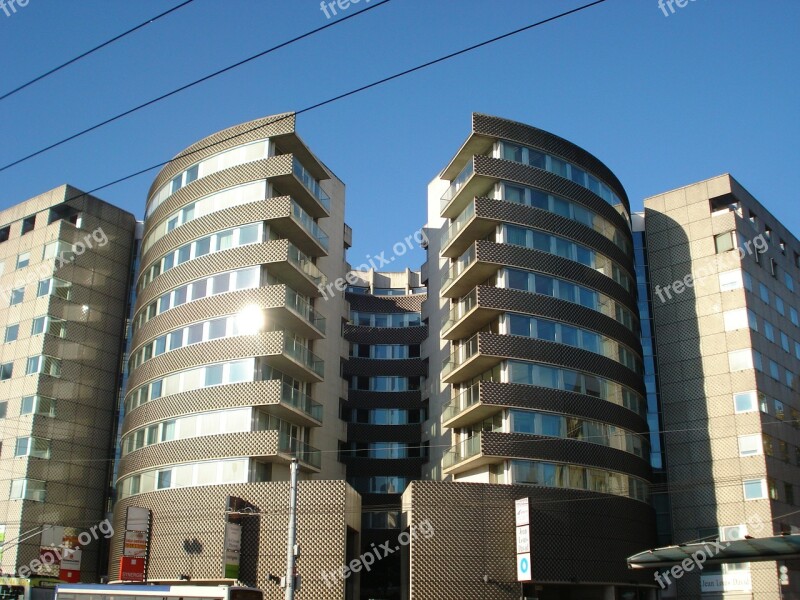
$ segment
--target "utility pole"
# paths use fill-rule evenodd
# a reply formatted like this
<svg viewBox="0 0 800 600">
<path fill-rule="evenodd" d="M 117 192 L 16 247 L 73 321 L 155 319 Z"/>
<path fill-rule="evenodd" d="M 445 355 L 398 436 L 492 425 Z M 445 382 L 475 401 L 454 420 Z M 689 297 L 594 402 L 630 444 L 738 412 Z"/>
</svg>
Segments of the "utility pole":
<svg viewBox="0 0 800 600">
<path fill-rule="evenodd" d="M 288 528 L 287 555 L 286 580 L 285 600 L 294 600 L 295 596 L 295 588 L 296 580 L 295 575 L 296 547 L 296 519 L 297 497 L 298 458 L 292 458 L 291 467 L 290 506 Z"/>
</svg>

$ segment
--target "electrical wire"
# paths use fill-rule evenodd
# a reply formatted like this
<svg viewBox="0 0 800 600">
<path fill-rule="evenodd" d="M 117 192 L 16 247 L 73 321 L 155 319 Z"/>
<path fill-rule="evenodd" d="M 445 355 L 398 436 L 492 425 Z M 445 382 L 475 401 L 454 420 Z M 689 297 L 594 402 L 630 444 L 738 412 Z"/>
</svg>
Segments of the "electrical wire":
<svg viewBox="0 0 800 600">
<path fill-rule="evenodd" d="M 324 30 L 335 26 L 375 9 L 392 1 L 393 0 L 382 0 L 363 9 L 309 31 L 237 62 L 152 99 L 82 130 L 12 162 L 0 167 L 1 172 L 51 150 L 91 132 L 168 98 L 248 63 L 313 35 Z"/>
<path fill-rule="evenodd" d="M 94 53 L 107 46 L 172 13 L 194 2 L 196 0 L 186 0 L 180 4 L 151 18 L 144 22 L 108 40 L 75 57 L 55 67 L 0 96 L 1 101 L 13 95 L 35 83 Z"/>
</svg>

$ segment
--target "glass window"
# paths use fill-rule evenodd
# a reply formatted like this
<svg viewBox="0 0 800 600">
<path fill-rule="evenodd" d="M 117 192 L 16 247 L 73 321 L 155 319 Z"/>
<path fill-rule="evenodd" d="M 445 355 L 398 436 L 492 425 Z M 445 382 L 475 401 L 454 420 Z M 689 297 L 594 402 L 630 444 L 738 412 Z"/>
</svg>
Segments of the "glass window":
<svg viewBox="0 0 800 600">
<path fill-rule="evenodd" d="M 10 296 L 10 305 L 13 306 L 22 302 L 24 298 L 24 287 L 12 289 Z"/>
<path fill-rule="evenodd" d="M 775 331 L 773 325 L 769 322 L 765 320 L 764 323 L 764 331 L 766 338 L 770 341 L 774 343 L 775 341 Z"/>
<path fill-rule="evenodd" d="M 233 247 L 233 231 L 229 230 L 218 234 L 217 239 L 217 251 L 225 250 L 229 249 Z"/>
<path fill-rule="evenodd" d="M 6 363 L 0 364 L 0 381 L 4 381 L 11 378 L 13 374 L 13 362 L 8 362 Z"/>
<path fill-rule="evenodd" d="M 739 371 L 753 368 L 753 355 L 750 349 L 745 349 L 743 350 L 733 351 L 729 352 L 729 363 L 730 371 Z"/>
<path fill-rule="evenodd" d="M 525 189 L 507 184 L 504 184 L 504 198 L 506 201 L 518 203 L 524 203 L 525 199 Z"/>
<path fill-rule="evenodd" d="M 771 377 L 776 380 L 780 381 L 780 376 L 779 367 L 777 363 L 771 360 L 769 362 L 769 372 Z"/>
<path fill-rule="evenodd" d="M 230 364 L 230 371 L 229 382 L 232 383 L 247 381 L 251 381 L 253 376 L 253 370 L 252 361 L 238 361 Z"/>
<path fill-rule="evenodd" d="M 536 275 L 535 282 L 535 293 L 551 296 L 555 295 L 554 294 L 554 282 L 553 278 L 545 276 L 540 275 Z"/>
<path fill-rule="evenodd" d="M 531 166 L 542 169 L 546 169 L 546 156 L 542 153 L 535 150 L 528 148 L 528 164 Z"/>
<path fill-rule="evenodd" d="M 733 232 L 726 232 L 714 236 L 715 248 L 717 254 L 729 251 L 734 249 L 734 237 Z"/>
<path fill-rule="evenodd" d="M 755 480 L 746 480 L 743 482 L 744 496 L 745 500 L 751 500 L 764 499 L 767 497 L 766 488 L 766 482 L 762 479 L 757 479 Z"/>
<path fill-rule="evenodd" d="M 516 162 L 523 162 L 523 150 L 520 146 L 512 144 L 508 142 L 503 142 L 502 146 L 503 154 L 503 159 Z"/>
<path fill-rule="evenodd" d="M 162 470 L 157 472 L 157 489 L 166 489 L 171 487 L 172 479 L 172 470 L 170 469 Z"/>
<path fill-rule="evenodd" d="M 46 327 L 46 323 L 47 317 L 43 316 L 41 317 L 37 317 L 33 319 L 31 327 L 31 336 L 38 335 L 44 333 Z"/>
<path fill-rule="evenodd" d="M 223 365 L 219 364 L 220 365 L 210 365 L 206 367 L 205 372 L 205 386 L 210 386 L 219 385 L 223 383 Z"/>
<path fill-rule="evenodd" d="M 748 435 L 738 436 L 739 454 L 741 456 L 750 456 L 762 454 L 762 439 L 760 434 L 755 434 L 753 435 Z"/>
<path fill-rule="evenodd" d="M 735 412 L 737 413 L 752 412 L 758 410 L 756 399 L 756 391 L 751 391 L 749 392 L 745 392 L 734 394 L 734 398 Z"/>
<path fill-rule="evenodd" d="M 227 324 L 227 318 L 221 318 L 210 321 L 209 326 L 209 339 L 213 340 L 214 339 L 224 338 L 226 336 Z"/>
<path fill-rule="evenodd" d="M 195 258 L 198 258 L 210 253 L 211 249 L 211 238 L 209 237 L 198 239 L 195 245 Z"/>
<path fill-rule="evenodd" d="M 16 268 L 18 269 L 26 267 L 30 262 L 30 252 L 25 252 L 18 255 L 17 258 Z"/>
<path fill-rule="evenodd" d="M 761 300 L 768 304 L 770 303 L 770 296 L 768 288 L 763 283 L 759 283 L 759 293 Z"/>
<path fill-rule="evenodd" d="M 560 198 L 553 197 L 553 208 L 552 212 L 568 219 L 570 218 L 570 203 Z"/>
<path fill-rule="evenodd" d="M 187 344 L 194 344 L 199 343 L 203 341 L 203 335 L 204 323 L 197 323 L 192 325 L 187 328 L 188 333 L 187 336 Z"/>
<path fill-rule="evenodd" d="M 15 341 L 18 337 L 19 325 L 15 323 L 14 325 L 10 325 L 6 327 L 4 340 L 6 343 Z"/>
<path fill-rule="evenodd" d="M 236 277 L 236 288 L 237 290 L 254 288 L 259 286 L 259 270 L 257 267 L 237 272 Z"/>
<path fill-rule="evenodd" d="M 568 179 L 568 173 L 567 166 L 568 166 L 566 162 L 557 158 L 550 156 L 550 168 L 549 170 L 555 174 Z"/>
<path fill-rule="evenodd" d="M 226 292 L 231 289 L 231 273 L 223 273 L 213 277 L 213 294 L 217 294 Z"/>
</svg>

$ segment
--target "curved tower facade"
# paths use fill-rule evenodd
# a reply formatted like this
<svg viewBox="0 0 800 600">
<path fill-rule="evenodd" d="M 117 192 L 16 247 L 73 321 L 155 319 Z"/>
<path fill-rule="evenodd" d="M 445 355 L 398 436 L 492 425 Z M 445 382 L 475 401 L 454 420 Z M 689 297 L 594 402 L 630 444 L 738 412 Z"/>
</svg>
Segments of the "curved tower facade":
<svg viewBox="0 0 800 600">
<path fill-rule="evenodd" d="M 338 330 L 346 306 L 342 295 L 322 298 L 325 284 L 344 272 L 344 187 L 307 147 L 294 132 L 294 115 L 286 114 L 246 123 L 204 138 L 178 155 L 157 175 L 148 195 L 135 309 L 117 489 L 116 530 L 123 531 L 127 506 L 150 508 L 153 520 L 148 578 L 211 578 L 223 576 L 224 522 L 238 506 L 249 506 L 250 518 L 240 518 L 242 530 L 240 580 L 267 588 L 267 574 L 284 572 L 290 459 L 298 458 L 301 478 L 299 506 L 314 501 L 314 517 L 298 530 L 298 545 L 325 528 L 324 551 L 304 562 L 316 576 L 345 562 L 346 543 L 358 526 L 357 496 L 344 485 L 344 470 L 338 460 L 341 339 Z M 112 555 L 112 573 L 122 550 L 120 537 Z M 333 481 L 313 482 L 322 472 Z"/>
<path fill-rule="evenodd" d="M 538 583 L 596 585 L 637 580 L 624 569 L 624 554 L 652 541 L 652 512 L 648 503 L 650 474 L 646 396 L 643 380 L 629 203 L 619 180 L 602 162 L 573 143 L 533 127 L 475 113 L 471 135 L 430 188 L 428 261 L 423 270 L 431 298 L 428 316 L 432 327 L 440 326 L 440 340 L 431 339 L 425 352 L 441 370 L 441 380 L 431 393 L 431 415 L 441 415 L 440 423 L 432 423 L 430 476 L 445 483 L 415 482 L 404 497 L 412 522 L 428 517 L 438 534 L 410 551 L 413 597 L 462 580 L 461 597 L 519 597 L 515 574 L 514 499 L 529 497 L 532 579 Z M 471 549 L 455 572 L 437 571 L 435 555 L 457 546 Z M 525 595 L 547 597 L 531 586 Z"/>
</svg>

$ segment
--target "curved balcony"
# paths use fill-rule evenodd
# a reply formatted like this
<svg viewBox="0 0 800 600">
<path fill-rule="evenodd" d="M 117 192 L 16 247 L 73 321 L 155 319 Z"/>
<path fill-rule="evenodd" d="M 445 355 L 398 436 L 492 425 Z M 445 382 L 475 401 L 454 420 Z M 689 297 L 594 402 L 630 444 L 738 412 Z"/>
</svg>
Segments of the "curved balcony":
<svg viewBox="0 0 800 600">
<path fill-rule="evenodd" d="M 303 208 L 291 197 L 285 196 L 277 198 L 271 198 L 267 200 L 267 209 L 266 220 L 273 231 L 278 234 L 278 237 L 290 239 L 301 251 L 310 256 L 324 256 L 328 254 L 329 246 L 329 237 Z"/>
<path fill-rule="evenodd" d="M 265 244 L 268 268 L 270 272 L 299 292 L 309 296 L 321 296 L 319 285 L 324 287 L 328 280 L 308 256 L 301 251 L 292 243 L 285 239 L 271 240 Z"/>
<path fill-rule="evenodd" d="M 316 355 L 285 331 L 270 331 L 265 334 L 266 340 L 264 356 L 264 363 L 283 373 L 301 381 L 320 382 L 324 379 L 324 361 Z"/>
<path fill-rule="evenodd" d="M 290 287 L 283 284 L 279 284 L 265 287 L 269 295 L 266 307 L 266 322 L 276 329 L 288 329 L 307 339 L 319 339 L 325 337 L 326 325 L 326 319 L 316 312 L 306 299 Z"/>
<path fill-rule="evenodd" d="M 440 217 L 454 219 L 463 211 L 468 203 L 476 196 L 485 195 L 493 186 L 496 178 L 477 173 L 475 167 L 475 157 L 472 157 L 466 164 L 456 178 L 452 180 L 451 184 L 441 198 Z"/>
<path fill-rule="evenodd" d="M 269 397 L 270 403 L 262 405 L 264 411 L 277 417 L 306 427 L 318 427 L 322 425 L 323 413 L 323 406 L 295 388 L 279 380 L 269 380 L 265 382 L 266 393 Z"/>
<path fill-rule="evenodd" d="M 462 343 L 455 352 L 443 360 L 441 372 L 441 379 L 443 383 L 459 383 L 489 370 L 501 362 L 505 357 L 498 354 L 487 354 L 486 341 L 488 335 L 495 338 L 508 336 L 498 336 L 494 334 L 480 333 Z"/>
<path fill-rule="evenodd" d="M 298 439 L 283 433 L 278 434 L 277 457 L 282 458 L 288 458 L 287 462 L 291 463 L 291 458 L 297 458 L 299 463 L 318 472 L 321 468 L 321 453 L 319 449 L 313 447 Z"/>
<path fill-rule="evenodd" d="M 496 414 L 505 408 L 501 404 L 486 404 L 485 387 L 486 382 L 478 382 L 462 392 L 445 405 L 442 415 L 442 426 L 451 429 L 461 427 L 479 422 Z"/>
<path fill-rule="evenodd" d="M 321 218 L 330 216 L 330 199 L 320 187 L 318 182 L 300 162 L 295 154 L 286 154 L 271 157 L 267 160 L 274 162 L 273 172 L 268 179 L 279 189 L 282 194 L 292 196 L 313 218 Z"/>
</svg>

